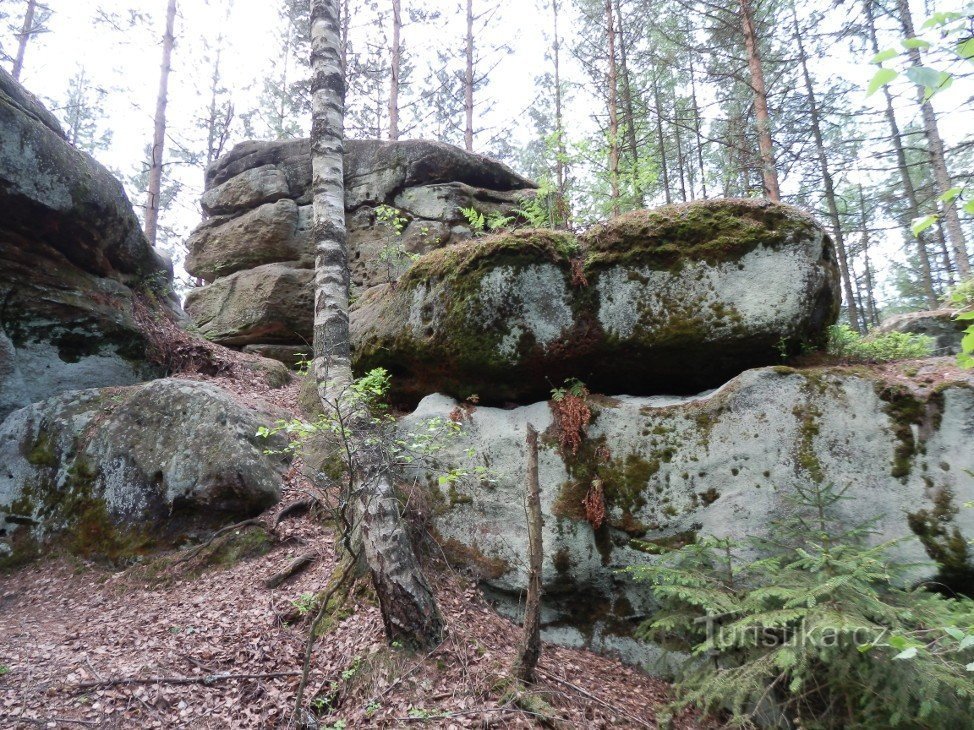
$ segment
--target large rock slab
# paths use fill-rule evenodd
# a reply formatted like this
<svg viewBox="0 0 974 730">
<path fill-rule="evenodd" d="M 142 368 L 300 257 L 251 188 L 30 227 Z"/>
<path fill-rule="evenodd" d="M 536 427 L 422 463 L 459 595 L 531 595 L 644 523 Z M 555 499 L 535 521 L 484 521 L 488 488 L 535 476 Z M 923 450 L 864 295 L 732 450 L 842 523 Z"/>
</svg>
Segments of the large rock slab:
<svg viewBox="0 0 974 730">
<path fill-rule="evenodd" d="M 379 365 L 391 371 L 398 398 L 414 402 L 430 392 L 444 392 L 462 399 L 476 394 L 485 403 L 521 402 L 542 397 L 568 377 L 580 378 L 596 390 L 621 390 L 635 394 L 696 391 L 721 384 L 743 370 L 780 361 L 781 355 L 820 341 L 839 313 L 839 287 L 832 242 L 819 225 L 792 207 L 757 201 L 717 200 L 632 213 L 592 230 L 577 241 L 571 235 L 547 231 L 528 231 L 485 238 L 440 249 L 417 260 L 397 285 L 368 289 L 353 305 L 351 324 L 355 367 L 362 372 Z"/>
<path fill-rule="evenodd" d="M 177 539 L 188 531 L 255 515 L 278 500 L 283 464 L 281 457 L 266 455 L 265 450 L 283 447 L 280 439 L 269 441 L 256 437 L 257 428 L 273 424 L 274 416 L 244 408 L 214 385 L 168 378 L 130 387 L 74 391 L 13 412 L 0 426 L 0 561 L 20 561 L 31 557 L 50 543 L 83 554 L 119 558 Z"/>
<path fill-rule="evenodd" d="M 928 336 L 934 339 L 934 355 L 958 355 L 961 351 L 961 341 L 969 324 L 956 319 L 957 310 L 945 308 L 937 310 L 913 312 L 890 316 L 876 329 L 877 333 L 885 333 L 896 332 Z"/>
<path fill-rule="evenodd" d="M 120 183 L 94 159 L 71 146 L 49 111 L 0 69 L 0 302 L 0 419 L 12 409 L 69 389 L 133 383 L 158 372 L 146 357 L 146 340 L 133 315 L 134 300 L 140 297 L 147 310 L 163 307 L 178 309 L 171 292 L 172 274 L 169 264 L 148 245 Z"/>
<path fill-rule="evenodd" d="M 310 343 L 313 338 L 313 271 L 285 264 L 268 264 L 239 272 L 220 279 L 208 286 L 191 290 L 186 298 L 185 307 L 201 335 L 220 344 L 229 345 Z"/>
<path fill-rule="evenodd" d="M 913 579 L 937 578 L 956 590 L 974 591 L 974 563 L 966 541 L 974 536 L 974 510 L 962 507 L 974 497 L 974 375 L 935 387 L 924 384 L 925 370 L 912 383 L 862 368 L 797 370 L 782 367 L 747 371 L 716 391 L 689 397 L 591 397 L 594 420 L 576 456 L 559 452 L 551 409 L 547 401 L 510 410 L 465 406 L 443 395 L 428 396 L 400 425 L 404 433 L 423 431 L 430 419 L 461 419 L 462 432 L 436 455 L 444 468 L 488 469 L 485 480 L 440 486 L 433 473 L 425 475 L 438 506 L 435 524 L 441 541 L 454 557 L 470 559 L 502 606 L 513 612 L 527 583 L 527 535 L 523 505 L 526 424 L 531 423 L 543 434 L 539 468 L 543 514 L 545 624 L 550 639 L 618 651 L 632 661 L 644 661 L 658 652 L 631 639 L 632 629 L 655 609 L 650 593 L 619 570 L 654 559 L 640 540 L 675 546 L 708 535 L 738 539 L 770 536 L 776 519 L 792 513 L 795 489 L 830 483 L 847 492 L 833 516 L 836 531 L 875 519 L 872 542 L 900 539 L 895 556 L 913 566 Z M 596 531 L 586 519 L 583 498 L 596 477 L 602 481 L 607 505 L 607 522 Z M 948 361 L 932 360 L 930 374 L 951 367 Z"/>
<path fill-rule="evenodd" d="M 188 255 L 186 261 L 187 272 L 208 282 L 239 271 L 270 263 L 304 260 L 306 266 L 313 266 L 313 252 L 309 232 L 306 227 L 300 227 L 301 218 L 299 206 L 291 199 L 283 199 L 273 203 L 263 204 L 237 217 L 220 217 L 212 219 L 196 229 L 187 241 Z"/>
</svg>

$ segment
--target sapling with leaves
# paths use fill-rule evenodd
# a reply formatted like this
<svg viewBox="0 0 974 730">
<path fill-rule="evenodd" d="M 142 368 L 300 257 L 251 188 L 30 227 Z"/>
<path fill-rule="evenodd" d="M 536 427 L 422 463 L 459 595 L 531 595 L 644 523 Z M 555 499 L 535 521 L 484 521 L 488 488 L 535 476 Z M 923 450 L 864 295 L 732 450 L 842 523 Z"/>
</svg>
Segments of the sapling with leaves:
<svg viewBox="0 0 974 730">
<path fill-rule="evenodd" d="M 775 539 L 741 542 L 709 536 L 676 550 L 646 542 L 645 550 L 659 554 L 650 562 L 629 569 L 636 580 L 649 584 L 661 608 L 641 629 L 642 638 L 678 643 L 692 655 L 680 672 L 677 707 L 694 705 L 714 715 L 729 710 L 734 726 L 767 725 L 809 728 L 886 727 L 959 727 L 966 724 L 974 708 L 974 602 L 905 586 L 905 574 L 892 560 L 893 543 L 869 544 L 873 526 L 867 522 L 844 530 L 836 513 L 845 494 L 825 483 L 796 488 L 789 496 L 790 516 L 776 523 L 770 532 Z"/>
<path fill-rule="evenodd" d="M 974 278 L 960 285 L 950 292 L 947 298 L 947 303 L 958 309 L 956 319 L 969 324 L 964 333 L 961 343 L 961 352 L 958 357 L 958 364 L 964 368 L 974 368 Z"/>
</svg>

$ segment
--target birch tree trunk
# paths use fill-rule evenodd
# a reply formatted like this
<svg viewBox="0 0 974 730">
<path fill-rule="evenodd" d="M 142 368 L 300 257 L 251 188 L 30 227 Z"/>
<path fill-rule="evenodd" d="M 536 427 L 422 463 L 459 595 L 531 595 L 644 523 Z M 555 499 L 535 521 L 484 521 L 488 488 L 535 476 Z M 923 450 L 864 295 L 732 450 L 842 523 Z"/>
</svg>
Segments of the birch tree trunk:
<svg viewBox="0 0 974 730">
<path fill-rule="evenodd" d="M 34 18 L 36 10 L 36 0 L 28 0 L 23 26 L 18 38 L 18 48 L 11 73 L 14 79 L 19 81 L 23 66 L 27 45 L 34 32 Z"/>
<path fill-rule="evenodd" d="M 928 144 L 928 150 L 937 190 L 938 196 L 942 196 L 952 188 L 951 176 L 947 167 L 943 142 L 933 107 L 927 98 L 925 89 L 917 85 L 917 102 L 921 109 L 925 134 Z M 964 236 L 955 202 L 946 203 L 942 203 L 942 215 L 953 252 L 958 272 L 963 281 L 971 277 L 971 267 Z M 915 32 L 908 0 L 898 0 L 898 8 L 903 31 L 907 38 L 914 38 Z M 922 66 L 922 58 L 919 48 L 910 48 L 907 52 L 912 64 L 916 66 Z"/>
<path fill-rule="evenodd" d="M 799 62 L 804 83 L 812 133 L 815 145 L 815 149 L 823 184 L 825 198 L 833 233 L 850 323 L 855 330 L 861 334 L 865 331 L 860 319 L 859 308 L 853 291 L 847 250 L 842 223 L 839 212 L 833 180 L 829 167 L 820 118 L 820 113 L 813 83 L 808 67 L 807 59 L 796 8 L 793 0 L 791 6 L 795 45 L 798 51 Z"/>
<path fill-rule="evenodd" d="M 616 61 L 615 42 L 616 31 L 613 16 L 613 5 L 612 0 L 605 0 L 605 26 L 608 45 L 608 65 L 606 79 L 608 96 L 609 132 L 609 170 L 612 210 L 613 215 L 617 215 L 621 212 L 620 203 L 620 187 L 619 174 L 620 164 L 619 141 L 618 104 L 617 94 L 618 76 Z"/>
<path fill-rule="evenodd" d="M 166 113 L 168 101 L 168 85 L 171 68 L 171 58 L 174 45 L 174 27 L 177 8 L 176 0 L 168 0 L 165 31 L 163 38 L 163 48 L 160 78 L 154 121 L 154 132 L 149 175 L 145 216 L 145 234 L 150 245 L 156 246 L 157 236 L 166 130 Z"/>
<path fill-rule="evenodd" d="M 538 433 L 530 422 L 527 426 L 526 442 L 528 450 L 528 460 L 525 491 L 525 508 L 528 528 L 529 570 L 523 633 L 518 652 L 515 675 L 518 680 L 525 683 L 533 683 L 535 679 L 535 668 L 541 653 L 540 630 L 541 596 L 541 581 L 543 554 L 542 533 L 542 517 L 540 503 L 540 490 L 538 468 Z"/>
<path fill-rule="evenodd" d="M 895 114 L 892 95 L 888 86 L 884 85 L 882 90 L 885 98 L 885 115 L 890 128 L 890 134 L 896 157 L 907 205 L 909 219 L 904 222 L 906 241 L 915 238 L 917 251 L 921 269 L 921 280 L 928 309 L 936 309 L 938 305 L 938 297 L 934 287 L 930 258 L 924 235 L 913 237 L 910 222 L 920 217 L 920 207 L 914 184 L 910 175 L 902 137 Z M 864 4 L 871 44 L 874 54 L 878 54 L 880 50 L 873 12 L 873 0 L 865 0 Z M 951 267 L 949 256 L 945 263 L 948 272 Z"/>
<path fill-rule="evenodd" d="M 464 108 L 465 112 L 465 147 L 468 152 L 472 152 L 474 135 L 473 122 L 474 100 L 473 94 L 474 90 L 474 54 L 475 50 L 474 43 L 473 27 L 474 23 L 473 0 L 467 0 L 466 7 L 466 26 L 467 30 L 465 51 L 466 55 L 466 64 L 464 88 L 465 94 Z"/>
<path fill-rule="evenodd" d="M 311 14 L 313 234 L 316 254 L 313 371 L 326 412 L 341 406 L 352 378 L 350 360 L 347 234 L 345 223 L 343 150 L 345 81 L 342 74 L 340 14 L 340 0 L 311 0 Z M 357 472 L 350 475 L 353 487 L 350 497 L 354 536 L 370 569 L 388 639 L 413 648 L 426 648 L 440 643 L 443 626 L 433 595 L 413 550 L 390 476 L 379 454 L 366 454 Z"/>
<path fill-rule="evenodd" d="M 401 0 L 392 0 L 392 39 L 390 53 L 390 87 L 389 110 L 389 140 L 394 141 L 399 140 L 399 97 L 402 53 L 400 40 L 402 24 L 401 15 Z"/>
<path fill-rule="evenodd" d="M 773 144 L 770 119 L 767 102 L 767 92 L 758 40 L 756 34 L 751 0 L 740 0 L 741 20 L 750 73 L 756 118 L 762 177 L 766 196 L 774 202 L 780 202 L 780 188 L 773 153 Z"/>
</svg>

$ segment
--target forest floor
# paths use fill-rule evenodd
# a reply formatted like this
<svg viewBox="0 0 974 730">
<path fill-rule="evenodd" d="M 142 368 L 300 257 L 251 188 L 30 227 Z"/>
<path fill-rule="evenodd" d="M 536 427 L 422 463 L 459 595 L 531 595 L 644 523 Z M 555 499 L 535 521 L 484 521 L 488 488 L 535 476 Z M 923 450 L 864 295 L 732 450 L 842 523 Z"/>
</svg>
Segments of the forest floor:
<svg viewBox="0 0 974 730">
<path fill-rule="evenodd" d="M 334 534 L 328 525 L 309 513 L 280 521 L 260 556 L 203 567 L 193 553 L 176 553 L 122 570 L 70 557 L 52 558 L 0 577 L 0 728 L 260 728 L 289 726 L 310 620 L 297 607 L 326 585 L 335 568 Z M 465 727 L 654 728 L 663 720 L 671 693 L 668 684 L 612 659 L 581 650 L 544 644 L 538 682 L 528 695 L 512 696 L 507 682 L 521 629 L 495 613 L 471 578 L 441 565 L 430 574 L 447 627 L 445 641 L 428 654 L 418 655 L 385 644 L 379 611 L 364 586 L 352 596 L 314 650 L 307 693 L 323 728 L 382 727 Z M 296 414 L 297 383 L 272 391 L 257 374 L 195 378 L 213 381 L 250 406 L 269 404 Z M 308 551 L 318 556 L 310 568 L 272 591 L 263 581 Z M 283 502 L 262 517 L 270 524 L 280 508 L 299 499 L 308 487 L 294 466 L 286 478 Z M 706 726 L 686 711 L 667 725 L 675 729 Z"/>
</svg>

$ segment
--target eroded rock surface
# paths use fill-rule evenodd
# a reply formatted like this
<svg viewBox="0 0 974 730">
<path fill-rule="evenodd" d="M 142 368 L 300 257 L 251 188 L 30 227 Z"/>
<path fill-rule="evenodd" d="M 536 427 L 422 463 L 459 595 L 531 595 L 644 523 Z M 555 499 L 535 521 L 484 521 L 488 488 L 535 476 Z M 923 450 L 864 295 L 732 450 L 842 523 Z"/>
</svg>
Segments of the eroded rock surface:
<svg viewBox="0 0 974 730">
<path fill-rule="evenodd" d="M 362 372 L 381 365 L 390 371 L 400 399 L 413 402 L 436 390 L 463 399 L 475 394 L 487 403 L 521 402 L 542 397 L 567 378 L 580 378 L 596 390 L 637 394 L 696 391 L 718 385 L 748 368 L 780 362 L 782 354 L 819 341 L 838 315 L 838 278 L 832 243 L 821 227 L 793 208 L 763 201 L 719 200 L 631 213 L 591 230 L 578 241 L 568 234 L 544 231 L 504 234 L 443 248 L 418 259 L 397 285 L 369 289 L 354 303 L 351 322 L 355 367 Z"/>
<path fill-rule="evenodd" d="M 4 71 L 0 70 L 0 420 L 12 410 L 66 390 L 135 383 L 158 372 L 146 359 L 146 339 L 133 314 L 134 299 L 142 297 L 148 310 L 160 306 L 179 308 L 170 298 L 172 275 L 170 264 L 149 246 L 120 183 L 94 159 L 71 146 L 54 117 Z"/>
<path fill-rule="evenodd" d="M 257 514 L 279 499 L 283 460 L 264 451 L 283 448 L 283 440 L 257 438 L 258 427 L 272 425 L 275 415 L 246 409 L 213 385 L 188 380 L 164 379 L 136 386 L 85 390 L 67 393 L 13 412 L 0 427 L 0 561 L 17 562 L 33 557 L 43 545 L 53 543 L 80 554 L 117 558 L 131 555 L 194 531 Z"/>
<path fill-rule="evenodd" d="M 632 661 L 644 661 L 658 652 L 632 639 L 632 629 L 655 608 L 648 591 L 619 570 L 654 559 L 640 540 L 676 547 L 706 535 L 740 539 L 771 535 L 776 521 L 795 509 L 788 497 L 798 488 L 831 482 L 849 498 L 839 503 L 836 530 L 876 519 L 874 542 L 902 539 L 895 551 L 917 580 L 936 577 L 956 589 L 974 590 L 974 563 L 966 540 L 974 536 L 974 510 L 962 507 L 974 498 L 974 376 L 920 392 L 869 370 L 768 368 L 745 372 L 715 392 L 691 397 L 592 397 L 594 420 L 576 456 L 559 452 L 549 402 L 507 410 L 483 407 L 459 409 L 457 401 L 441 395 L 429 396 L 401 425 L 405 432 L 422 430 L 430 418 L 462 418 L 463 434 L 439 455 L 446 465 L 465 468 L 486 467 L 491 481 L 440 486 L 430 474 L 429 487 L 439 499 L 435 526 L 452 557 L 469 562 L 512 612 L 526 584 L 527 533 L 523 507 L 526 423 L 531 423 L 543 434 L 539 465 L 543 513 L 545 620 L 551 638 L 604 650 L 619 650 Z M 588 521 L 582 501 L 596 478 L 602 482 L 607 510 L 607 522 L 596 531 Z"/>
</svg>

